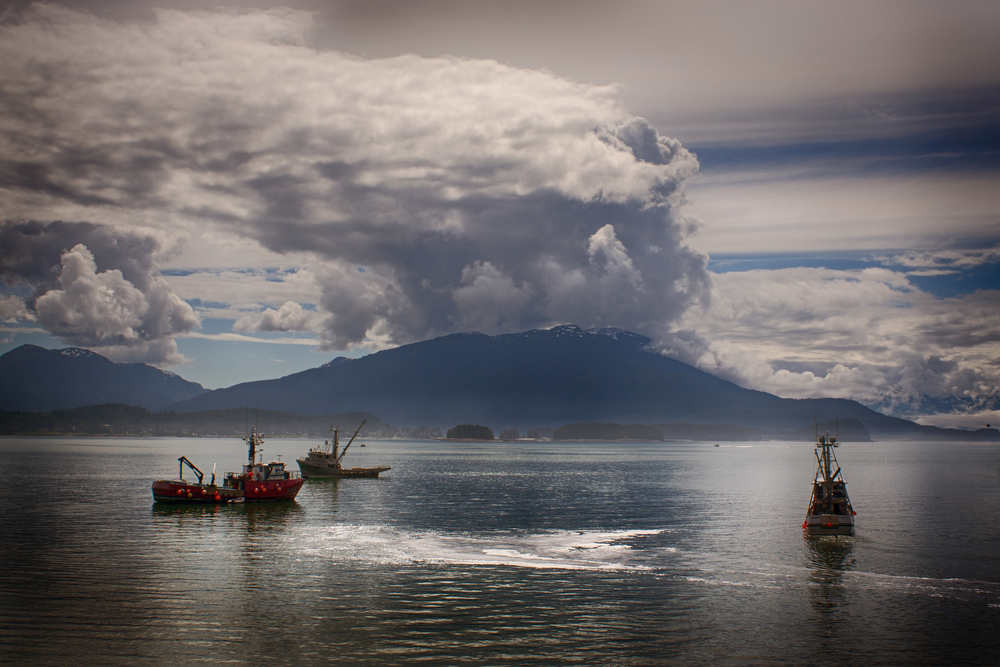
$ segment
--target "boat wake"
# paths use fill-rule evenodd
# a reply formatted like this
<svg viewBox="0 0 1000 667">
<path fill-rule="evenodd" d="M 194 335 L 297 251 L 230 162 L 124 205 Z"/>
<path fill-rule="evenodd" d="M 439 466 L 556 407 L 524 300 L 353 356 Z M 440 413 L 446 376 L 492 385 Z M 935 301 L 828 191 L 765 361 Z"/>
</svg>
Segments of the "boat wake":
<svg viewBox="0 0 1000 667">
<path fill-rule="evenodd" d="M 586 531 L 555 531 L 536 533 L 515 532 L 490 535 L 446 534 L 432 531 L 418 532 L 405 531 L 386 526 L 337 525 L 300 540 L 305 552 L 315 557 L 327 557 L 360 561 L 374 565 L 397 564 L 429 564 L 514 567 L 542 569 L 589 570 L 646 570 L 652 569 L 637 558 L 649 548 L 643 541 L 666 531 L 656 530 Z M 654 546 L 658 553 L 675 551 L 672 547 Z"/>
<path fill-rule="evenodd" d="M 724 568 L 708 567 L 696 572 L 676 575 L 668 571 L 660 571 L 659 575 L 668 577 L 677 576 L 694 585 L 723 588 L 748 588 L 790 590 L 794 589 L 851 591 L 856 594 L 886 594 L 908 598 L 931 598 L 986 605 L 990 608 L 1000 608 L 1000 583 L 956 578 L 942 578 L 896 575 L 862 571 L 759 564 L 757 568 Z"/>
</svg>

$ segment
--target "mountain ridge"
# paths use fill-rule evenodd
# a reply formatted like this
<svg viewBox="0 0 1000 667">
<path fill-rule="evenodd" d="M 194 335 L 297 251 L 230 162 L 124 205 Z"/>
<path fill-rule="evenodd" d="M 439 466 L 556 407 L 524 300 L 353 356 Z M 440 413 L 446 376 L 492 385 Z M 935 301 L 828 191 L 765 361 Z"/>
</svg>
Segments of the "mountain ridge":
<svg viewBox="0 0 1000 667">
<path fill-rule="evenodd" d="M 165 371 L 140 363 L 116 363 L 92 351 L 75 347 L 51 350 L 30 344 L 25 344 L 0 356 L 0 410 L 44 411 L 66 409 L 101 403 L 126 403 L 155 411 L 177 401 L 191 398 L 208 391 L 202 385 L 186 380 L 176 373 Z"/>
</svg>

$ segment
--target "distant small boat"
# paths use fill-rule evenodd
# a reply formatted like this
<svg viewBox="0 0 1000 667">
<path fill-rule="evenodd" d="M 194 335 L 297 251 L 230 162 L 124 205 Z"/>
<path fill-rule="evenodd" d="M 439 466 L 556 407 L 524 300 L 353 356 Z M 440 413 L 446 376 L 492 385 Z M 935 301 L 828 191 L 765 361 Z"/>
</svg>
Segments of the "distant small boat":
<svg viewBox="0 0 1000 667">
<path fill-rule="evenodd" d="M 809 535 L 853 535 L 855 527 L 855 512 L 849 498 L 839 464 L 833 451 L 838 446 L 836 437 L 830 437 L 828 433 L 824 436 L 817 436 L 814 452 L 818 463 L 806 517 L 802 525 Z"/>
<path fill-rule="evenodd" d="M 382 466 L 366 468 L 359 467 L 351 468 L 343 468 L 340 462 L 366 422 L 366 419 L 361 424 L 341 453 L 339 449 L 339 429 L 331 428 L 333 435 L 333 444 L 327 439 L 321 447 L 310 449 L 306 457 L 297 460 L 303 478 L 377 478 L 380 473 L 392 469 L 387 466 Z"/>
</svg>

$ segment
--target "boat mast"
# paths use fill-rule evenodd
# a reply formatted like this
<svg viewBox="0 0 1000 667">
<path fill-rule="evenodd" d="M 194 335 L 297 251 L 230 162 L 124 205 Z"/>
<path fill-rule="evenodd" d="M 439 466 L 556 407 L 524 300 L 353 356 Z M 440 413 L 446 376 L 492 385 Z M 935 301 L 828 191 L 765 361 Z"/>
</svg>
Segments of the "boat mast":
<svg viewBox="0 0 1000 667">
<path fill-rule="evenodd" d="M 822 440 L 823 446 L 824 472 L 825 500 L 824 504 L 828 511 L 831 505 L 833 492 L 831 476 L 830 453 L 830 447 L 828 431 L 826 437 Z"/>
<path fill-rule="evenodd" d="M 838 466 L 836 472 L 831 471 L 832 465 L 836 460 L 830 448 L 837 447 L 836 442 L 837 438 L 831 438 L 827 432 L 826 436 L 820 436 L 818 439 L 818 446 L 822 447 L 822 456 L 818 457 L 823 475 L 822 487 L 824 491 L 823 504 L 826 511 L 832 512 L 833 500 L 833 485 L 834 479 L 840 470 Z"/>
<path fill-rule="evenodd" d="M 257 425 L 253 427 L 249 427 L 249 434 L 243 438 L 248 445 L 249 449 L 248 460 L 248 466 L 250 470 L 254 466 L 257 453 L 257 446 L 263 444 L 262 438 L 258 435 L 259 419 L 259 406 L 258 404 L 257 417 Z M 249 422 L 249 416 L 248 414 L 247 422 Z"/>
</svg>

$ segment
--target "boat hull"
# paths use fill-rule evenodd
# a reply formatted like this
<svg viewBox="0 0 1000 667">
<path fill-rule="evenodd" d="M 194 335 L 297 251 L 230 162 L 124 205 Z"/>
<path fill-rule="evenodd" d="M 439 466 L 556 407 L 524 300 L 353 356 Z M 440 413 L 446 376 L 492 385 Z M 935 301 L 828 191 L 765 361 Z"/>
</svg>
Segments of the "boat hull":
<svg viewBox="0 0 1000 667">
<path fill-rule="evenodd" d="M 853 516 L 841 515 L 809 515 L 806 519 L 803 525 L 809 535 L 853 535 L 855 528 Z"/>
<path fill-rule="evenodd" d="M 337 464 L 329 465 L 322 463 L 313 463 L 303 459 L 296 459 L 303 478 L 377 478 L 380 473 L 392 469 L 387 466 L 383 466 L 368 468 L 343 468 Z"/>
<path fill-rule="evenodd" d="M 241 490 L 213 485 L 192 483 L 172 480 L 157 480 L 152 483 L 152 493 L 155 502 L 217 504 L 237 501 L 243 499 L 243 494 Z"/>
<path fill-rule="evenodd" d="M 244 502 L 251 503 L 290 500 L 294 499 L 304 483 L 304 478 L 291 479 L 267 480 L 261 481 L 247 480 L 243 492 Z"/>
<path fill-rule="evenodd" d="M 367 478 L 377 478 L 380 473 L 392 469 L 386 465 L 385 467 L 363 468 L 358 468 L 342 469 L 337 476 L 343 478 L 350 478 L 354 477 Z"/>
</svg>

